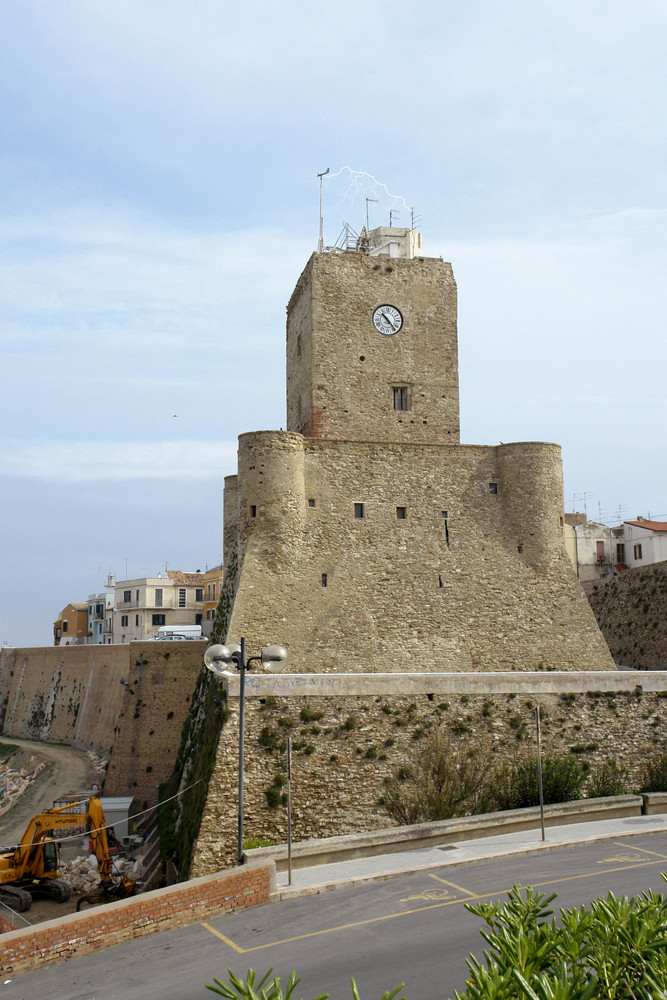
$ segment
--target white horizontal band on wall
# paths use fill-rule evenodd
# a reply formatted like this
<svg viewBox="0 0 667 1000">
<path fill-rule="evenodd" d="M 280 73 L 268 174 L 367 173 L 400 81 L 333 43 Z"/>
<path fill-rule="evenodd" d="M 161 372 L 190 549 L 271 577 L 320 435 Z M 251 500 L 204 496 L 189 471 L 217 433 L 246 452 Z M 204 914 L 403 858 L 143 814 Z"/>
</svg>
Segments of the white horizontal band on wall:
<svg viewBox="0 0 667 1000">
<path fill-rule="evenodd" d="M 406 696 L 422 694 L 437 694 L 496 695 L 516 693 L 536 696 L 584 693 L 635 693 L 638 687 L 647 693 L 667 691 L 667 671 L 599 671 L 506 672 L 453 672 L 393 673 L 290 674 L 272 675 L 247 673 L 245 679 L 245 697 L 264 698 L 271 695 L 284 697 L 297 696 Z M 221 677 L 229 699 L 238 699 L 240 694 L 240 678 L 237 673 L 225 672 Z"/>
</svg>

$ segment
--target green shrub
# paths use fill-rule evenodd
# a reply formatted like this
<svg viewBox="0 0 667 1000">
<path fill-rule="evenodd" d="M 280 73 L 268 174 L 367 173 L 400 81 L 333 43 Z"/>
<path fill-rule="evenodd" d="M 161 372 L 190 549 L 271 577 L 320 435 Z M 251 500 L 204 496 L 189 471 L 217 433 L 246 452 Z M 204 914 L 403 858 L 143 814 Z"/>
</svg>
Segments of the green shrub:
<svg viewBox="0 0 667 1000">
<path fill-rule="evenodd" d="M 258 739 L 259 745 L 267 749 L 272 750 L 278 748 L 279 740 L 276 734 L 272 732 L 269 727 L 263 727 L 260 732 Z"/>
<path fill-rule="evenodd" d="M 554 912 L 548 906 L 557 896 L 546 896 L 529 887 L 523 898 L 516 885 L 502 906 L 497 903 L 466 904 L 466 909 L 483 919 L 487 926 L 481 933 L 489 949 L 484 951 L 484 966 L 472 955 L 467 960 L 469 970 L 466 993 L 455 992 L 456 1000 L 607 1000 L 654 1000 L 667 996 L 667 952 L 664 946 L 667 929 L 667 902 L 661 893 L 646 892 L 635 898 L 617 898 L 611 893 L 604 899 L 593 900 L 589 908 L 561 909 L 558 923 L 550 918 Z"/>
<path fill-rule="evenodd" d="M 539 804 L 537 757 L 533 757 L 517 764 L 504 766 L 496 774 L 493 781 L 495 806 L 499 811 L 534 806 Z M 584 775 L 580 766 L 572 756 L 558 757 L 542 757 L 542 779 L 544 803 L 549 804 L 571 801 L 579 798 Z"/>
<path fill-rule="evenodd" d="M 662 755 L 648 760 L 643 769 L 640 776 L 640 791 L 645 792 L 662 792 L 667 791 L 667 755 Z"/>
<path fill-rule="evenodd" d="M 356 727 L 356 718 L 353 716 L 348 716 L 346 720 L 343 724 L 341 728 L 347 731 L 353 731 Z"/>
<path fill-rule="evenodd" d="M 300 718 L 302 722 L 316 722 L 322 719 L 325 712 L 313 710 L 306 708 L 302 708 L 300 712 Z"/>
<path fill-rule="evenodd" d="M 609 758 L 605 763 L 596 768 L 590 778 L 587 790 L 587 797 L 592 798 L 627 794 L 629 787 L 629 777 L 627 768 L 618 765 L 614 758 Z"/>
<path fill-rule="evenodd" d="M 237 978 L 228 968 L 229 985 L 216 978 L 213 985 L 206 984 L 206 988 L 228 1000 L 291 1000 L 300 980 L 293 970 L 290 975 L 284 993 L 279 977 L 270 978 L 274 968 L 271 968 L 255 986 L 256 974 L 251 968 L 247 974 L 245 980 Z M 393 990 L 385 992 L 379 1000 L 393 1000 L 405 985 L 401 984 Z M 355 980 L 351 978 L 351 985 L 353 1000 L 360 1000 Z M 323 993 L 316 1000 L 328 1000 L 329 994 Z"/>
<path fill-rule="evenodd" d="M 489 771 L 488 760 L 472 754 L 467 757 L 456 759 L 448 739 L 439 731 L 428 737 L 416 757 L 412 767 L 404 766 L 397 771 L 396 776 L 385 781 L 387 791 L 385 805 L 388 814 L 401 824 L 410 824 L 434 821 L 486 811 L 491 801 L 487 781 Z"/>
</svg>

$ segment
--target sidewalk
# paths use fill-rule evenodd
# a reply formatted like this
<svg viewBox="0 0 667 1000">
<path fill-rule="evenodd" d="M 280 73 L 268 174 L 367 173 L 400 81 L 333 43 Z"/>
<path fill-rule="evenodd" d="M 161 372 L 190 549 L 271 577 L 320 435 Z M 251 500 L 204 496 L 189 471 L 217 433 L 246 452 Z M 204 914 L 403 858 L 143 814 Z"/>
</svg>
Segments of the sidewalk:
<svg viewBox="0 0 667 1000">
<path fill-rule="evenodd" d="M 534 830 L 462 841 L 455 844 L 370 856 L 338 863 L 293 869 L 291 885 L 288 885 L 288 871 L 277 873 L 277 899 L 288 899 L 298 896 L 330 891 L 352 885 L 418 871 L 427 871 L 443 867 L 453 867 L 480 860 L 552 849 L 573 845 L 659 832 L 667 832 L 667 814 L 546 827 L 546 840 L 542 842 L 540 825 Z"/>
</svg>

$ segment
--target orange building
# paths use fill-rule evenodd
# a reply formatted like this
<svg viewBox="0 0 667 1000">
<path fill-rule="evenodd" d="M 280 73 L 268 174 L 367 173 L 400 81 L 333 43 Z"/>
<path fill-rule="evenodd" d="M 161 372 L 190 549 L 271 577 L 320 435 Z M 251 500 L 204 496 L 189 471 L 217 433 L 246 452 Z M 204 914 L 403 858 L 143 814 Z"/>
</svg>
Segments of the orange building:
<svg viewBox="0 0 667 1000">
<path fill-rule="evenodd" d="M 203 573 L 204 585 L 204 621 L 202 625 L 202 632 L 209 635 L 215 617 L 223 581 L 223 566 L 219 565 L 207 570 Z"/>
<path fill-rule="evenodd" d="M 88 603 L 72 602 L 65 607 L 54 624 L 54 645 L 82 645 L 87 643 L 88 629 Z"/>
</svg>

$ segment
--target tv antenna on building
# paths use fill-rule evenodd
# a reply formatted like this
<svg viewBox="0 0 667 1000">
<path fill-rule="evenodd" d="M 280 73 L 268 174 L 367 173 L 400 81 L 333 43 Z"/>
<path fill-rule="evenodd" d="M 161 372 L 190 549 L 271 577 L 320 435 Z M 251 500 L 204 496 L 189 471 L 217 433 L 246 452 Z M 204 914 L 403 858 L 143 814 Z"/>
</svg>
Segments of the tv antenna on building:
<svg viewBox="0 0 667 1000">
<path fill-rule="evenodd" d="M 415 214 L 415 209 L 411 207 L 410 213 L 411 211 L 411 229 L 414 230 L 421 222 L 421 216 Z"/>
<path fill-rule="evenodd" d="M 370 231 L 369 230 L 369 203 L 378 203 L 378 199 L 375 199 L 366 197 L 365 201 L 366 203 L 366 232 Z"/>
<path fill-rule="evenodd" d="M 393 226 L 393 217 L 396 216 L 396 217 L 400 216 L 400 211 L 394 209 L 390 209 L 389 216 L 389 225 L 391 229 Z"/>
<path fill-rule="evenodd" d="M 323 177 L 329 174 L 331 168 L 327 168 L 325 172 L 317 173 L 320 182 L 319 199 L 319 229 L 318 252 L 324 252 L 323 227 L 322 202 Z"/>
<path fill-rule="evenodd" d="M 572 500 L 573 506 L 573 514 L 576 510 L 575 504 L 580 501 L 583 501 L 584 514 L 588 520 L 587 509 L 587 501 L 593 498 L 593 494 L 589 492 L 585 492 L 581 494 L 573 494 Z"/>
</svg>

